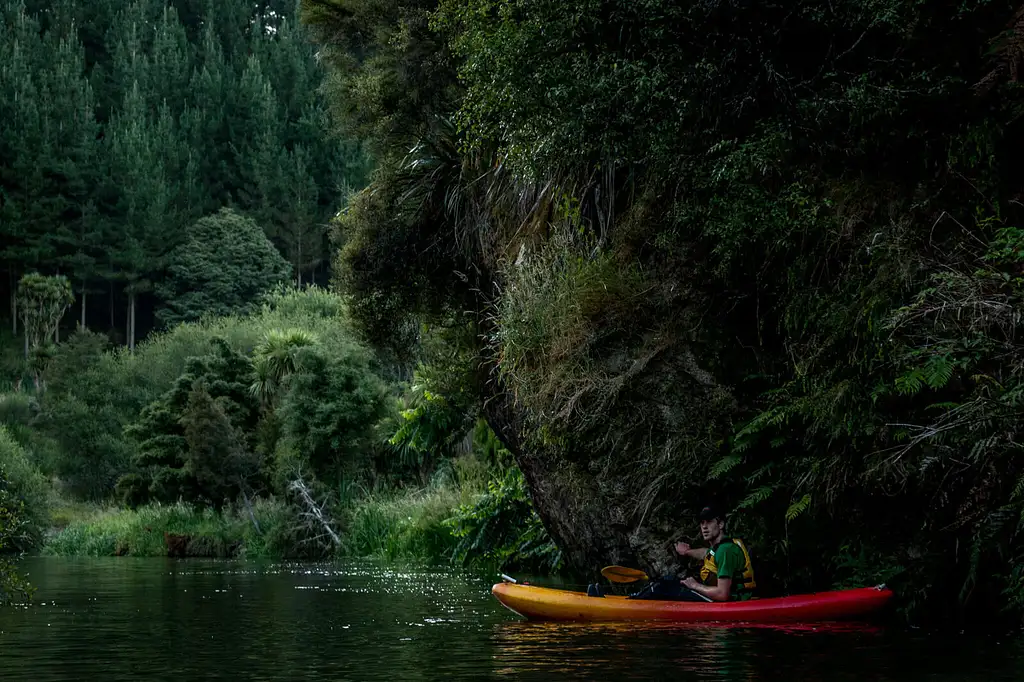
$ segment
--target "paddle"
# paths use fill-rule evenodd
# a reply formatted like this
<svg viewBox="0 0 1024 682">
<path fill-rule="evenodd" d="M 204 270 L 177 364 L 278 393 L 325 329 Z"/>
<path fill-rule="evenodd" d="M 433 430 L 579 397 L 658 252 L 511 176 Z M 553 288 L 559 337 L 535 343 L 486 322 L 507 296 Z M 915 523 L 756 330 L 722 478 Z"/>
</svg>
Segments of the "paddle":
<svg viewBox="0 0 1024 682">
<path fill-rule="evenodd" d="M 643 571 L 626 567 L 612 565 L 614 566 L 608 566 L 602 569 L 601 574 L 610 581 L 616 583 L 631 583 L 640 580 L 648 580 L 648 576 Z"/>
</svg>

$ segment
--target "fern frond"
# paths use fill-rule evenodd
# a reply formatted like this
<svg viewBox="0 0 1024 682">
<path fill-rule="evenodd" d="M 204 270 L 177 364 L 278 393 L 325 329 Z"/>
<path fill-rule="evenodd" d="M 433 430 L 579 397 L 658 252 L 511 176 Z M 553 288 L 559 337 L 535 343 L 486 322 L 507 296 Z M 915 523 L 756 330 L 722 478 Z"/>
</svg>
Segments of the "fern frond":
<svg viewBox="0 0 1024 682">
<path fill-rule="evenodd" d="M 908 396 L 917 394 L 923 386 L 925 378 L 921 370 L 915 368 L 903 375 L 896 378 L 894 383 L 896 391 L 901 395 Z"/>
<path fill-rule="evenodd" d="M 729 455 L 719 460 L 712 468 L 708 475 L 709 479 L 717 479 L 730 471 L 742 462 L 742 457 L 738 455 Z"/>
<path fill-rule="evenodd" d="M 785 516 L 787 522 L 791 522 L 809 508 L 812 499 L 810 494 L 805 494 L 801 499 L 791 504 L 787 510 Z"/>
<path fill-rule="evenodd" d="M 756 489 L 745 498 L 737 505 L 737 509 L 750 508 L 767 500 L 776 490 L 776 486 L 763 486 Z"/>
<path fill-rule="evenodd" d="M 769 462 L 756 470 L 752 473 L 746 479 L 748 483 L 754 483 L 772 471 L 775 467 L 775 462 Z"/>
<path fill-rule="evenodd" d="M 1016 483 L 1013 491 L 1011 495 L 1011 501 L 1016 501 L 1021 500 L 1024 496 L 1024 473 L 1018 479 Z"/>
<path fill-rule="evenodd" d="M 926 364 L 923 371 L 924 380 L 927 385 L 934 390 L 944 387 L 952 376 L 955 368 L 954 364 L 950 360 L 948 356 L 933 356 Z"/>
</svg>

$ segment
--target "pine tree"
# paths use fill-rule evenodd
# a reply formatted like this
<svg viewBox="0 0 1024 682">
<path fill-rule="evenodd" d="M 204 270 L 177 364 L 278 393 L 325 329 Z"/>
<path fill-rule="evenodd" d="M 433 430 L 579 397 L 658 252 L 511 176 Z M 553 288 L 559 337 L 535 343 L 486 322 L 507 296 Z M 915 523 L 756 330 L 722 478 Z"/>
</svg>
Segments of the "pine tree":
<svg viewBox="0 0 1024 682">
<path fill-rule="evenodd" d="M 164 275 L 164 257 L 186 226 L 229 205 L 251 215 L 295 268 L 297 281 L 305 282 L 325 263 L 322 226 L 339 207 L 345 186 L 362 186 L 367 164 L 357 145 L 325 137 L 327 107 L 317 87 L 324 75 L 290 0 L 35 0 L 0 0 L 0 123 L 0 270 L 0 291 L 10 295 L 12 327 L 19 327 L 14 294 L 19 277 L 29 269 L 68 275 L 80 303 L 78 325 L 96 324 L 96 292 L 109 291 L 110 330 L 123 327 L 130 347 L 161 302 L 147 295 Z"/>
<path fill-rule="evenodd" d="M 84 50 L 78 41 L 76 24 L 71 16 L 57 15 L 58 20 L 46 35 L 44 48 L 51 57 L 51 69 L 40 71 L 41 91 L 47 105 L 48 128 L 53 131 L 53 166 L 49 174 L 59 179 L 60 201 L 53 207 L 59 217 L 46 236 L 55 253 L 54 267 L 59 271 L 68 273 L 79 289 L 81 305 L 80 327 L 85 328 L 87 294 L 90 283 L 97 278 L 97 256 L 103 245 L 93 192 L 98 180 L 96 173 L 99 148 L 97 140 L 98 126 L 94 116 L 95 104 L 92 88 L 85 76 Z"/>
<path fill-rule="evenodd" d="M 175 118 L 180 117 L 188 101 L 188 89 L 191 76 L 191 66 L 190 49 L 186 32 L 179 20 L 177 12 L 173 7 L 165 6 L 162 10 L 154 35 L 148 72 L 152 82 L 150 105 L 156 107 L 167 104 Z"/>
<path fill-rule="evenodd" d="M 253 54 L 248 60 L 239 82 L 235 99 L 235 114 L 231 119 L 233 146 L 233 164 L 238 168 L 239 182 L 236 193 L 240 207 L 255 216 L 273 238 L 276 232 L 274 228 L 280 221 L 280 176 L 282 169 L 281 157 L 283 153 L 281 135 L 282 131 L 280 112 L 275 94 L 263 73 L 259 58 Z"/>
<path fill-rule="evenodd" d="M 303 275 L 324 261 L 326 253 L 326 222 L 321 219 L 321 212 L 318 203 L 318 189 L 309 154 L 301 144 L 288 156 L 285 175 L 286 183 L 283 200 L 288 209 L 287 219 L 281 227 L 280 236 L 286 257 L 292 265 L 297 285 L 301 287 L 304 280 Z"/>
<path fill-rule="evenodd" d="M 120 192 L 119 208 L 120 214 L 110 238 L 116 245 L 112 253 L 113 263 L 125 284 L 128 303 L 126 334 L 129 349 L 134 349 L 137 329 L 137 303 L 139 295 L 151 290 L 154 273 L 159 269 L 161 257 L 173 246 L 174 218 L 171 208 L 174 197 L 174 186 L 167 173 L 164 158 L 168 141 L 175 136 L 166 115 L 154 122 L 148 118 L 142 89 L 136 83 L 126 96 L 123 105 L 110 124 L 111 154 L 111 179 Z"/>
<path fill-rule="evenodd" d="M 225 61 L 216 32 L 212 24 L 208 23 L 203 28 L 202 41 L 198 51 L 198 67 L 194 70 L 190 87 L 195 108 L 202 114 L 189 116 L 187 134 L 190 146 L 202 152 L 198 159 L 198 170 L 204 197 L 203 214 L 211 212 L 222 206 L 231 205 L 231 191 L 235 185 L 229 163 L 230 157 L 230 130 L 227 125 L 228 104 L 234 96 L 234 80 L 229 66 Z"/>
<path fill-rule="evenodd" d="M 0 181 L 3 199 L 3 242 L 0 255 L 5 262 L 11 282 L 27 269 L 37 269 L 49 263 L 53 259 L 52 245 L 46 237 L 48 224 L 52 224 L 59 195 L 55 195 L 48 171 L 54 163 L 53 130 L 46 114 L 45 95 L 40 86 L 40 75 L 45 67 L 45 55 L 38 21 L 27 13 L 23 3 L 18 2 L 5 6 L 5 20 L 11 28 L 10 37 L 4 41 L 4 57 L 0 72 L 4 87 L 3 136 L 2 175 Z M 17 300 L 12 286 L 12 325 L 17 334 Z"/>
</svg>

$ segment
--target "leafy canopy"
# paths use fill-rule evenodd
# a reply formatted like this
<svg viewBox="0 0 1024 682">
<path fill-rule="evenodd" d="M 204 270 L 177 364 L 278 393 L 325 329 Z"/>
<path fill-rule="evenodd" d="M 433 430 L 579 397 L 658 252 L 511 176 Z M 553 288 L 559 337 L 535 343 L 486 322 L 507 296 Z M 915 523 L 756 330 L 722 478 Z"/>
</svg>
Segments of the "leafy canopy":
<svg viewBox="0 0 1024 682">
<path fill-rule="evenodd" d="M 219 316 L 247 314 L 255 310 L 262 295 L 286 281 L 290 275 L 289 265 L 253 220 L 231 209 L 225 208 L 196 222 L 186 230 L 184 242 L 170 254 L 168 266 L 168 279 L 160 290 L 167 306 L 157 313 L 165 325 L 197 320 L 206 315 Z"/>
</svg>

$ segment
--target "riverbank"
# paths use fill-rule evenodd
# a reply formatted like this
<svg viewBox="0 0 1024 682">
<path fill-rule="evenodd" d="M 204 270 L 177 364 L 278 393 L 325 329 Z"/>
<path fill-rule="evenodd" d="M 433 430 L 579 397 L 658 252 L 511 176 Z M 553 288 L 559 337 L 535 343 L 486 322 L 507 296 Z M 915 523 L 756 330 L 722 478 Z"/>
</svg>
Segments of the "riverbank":
<svg viewBox="0 0 1024 682">
<path fill-rule="evenodd" d="M 300 558 L 317 553 L 315 549 L 305 550 L 296 529 L 297 521 L 293 510 L 280 500 L 259 498 L 253 501 L 251 516 L 245 511 L 203 509 L 187 503 L 165 504 L 156 503 L 133 509 L 99 506 L 79 512 L 79 516 L 63 526 L 50 529 L 39 552 L 45 555 L 68 556 L 118 556 L 151 557 L 161 556 L 227 558 L 255 557 L 279 559 Z M 331 553 L 344 556 L 376 557 L 391 559 L 439 560 L 450 554 L 457 540 L 444 526 L 444 522 L 456 513 L 458 499 L 442 490 L 420 494 L 377 496 L 355 505 L 348 512 L 351 521 Z"/>
<path fill-rule="evenodd" d="M 325 557 L 455 564 L 494 569 L 556 570 L 560 564 L 556 548 L 538 532 L 539 525 L 526 501 L 525 484 L 517 470 L 510 470 L 491 480 L 486 475 L 439 478 L 424 487 L 367 492 L 338 501 L 330 523 L 338 541 L 329 543 L 310 537 L 294 506 L 277 498 L 255 498 L 248 508 L 217 511 L 183 502 L 172 504 L 153 503 L 135 509 L 79 503 L 56 506 L 51 514 L 52 526 L 45 532 L 39 554 L 56 556 L 103 556 L 303 559 Z"/>
</svg>

